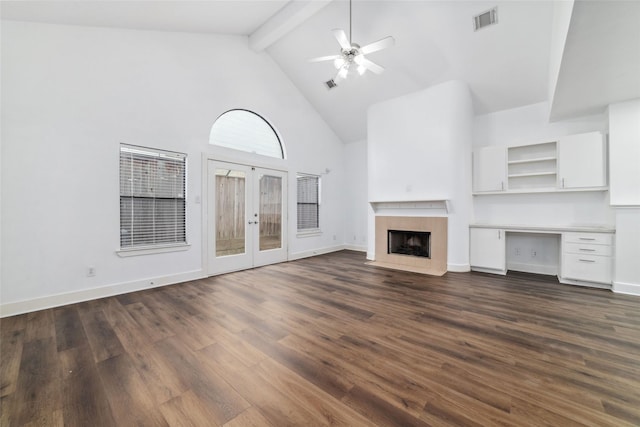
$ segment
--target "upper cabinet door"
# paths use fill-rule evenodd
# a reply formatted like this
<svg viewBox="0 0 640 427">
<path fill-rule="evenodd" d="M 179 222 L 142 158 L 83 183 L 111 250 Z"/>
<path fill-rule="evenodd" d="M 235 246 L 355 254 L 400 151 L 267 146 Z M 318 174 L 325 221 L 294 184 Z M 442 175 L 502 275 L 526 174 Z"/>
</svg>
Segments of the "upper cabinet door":
<svg viewBox="0 0 640 427">
<path fill-rule="evenodd" d="M 598 132 L 591 132 L 582 134 L 572 135 L 560 138 L 558 147 L 559 177 L 559 187 L 566 189 L 575 188 L 604 187 L 607 185 L 606 178 L 606 151 L 605 142 L 602 133 Z"/>
<path fill-rule="evenodd" d="M 473 154 L 473 192 L 489 192 L 502 191 L 506 190 L 506 147 L 486 147 L 475 151 Z"/>
</svg>

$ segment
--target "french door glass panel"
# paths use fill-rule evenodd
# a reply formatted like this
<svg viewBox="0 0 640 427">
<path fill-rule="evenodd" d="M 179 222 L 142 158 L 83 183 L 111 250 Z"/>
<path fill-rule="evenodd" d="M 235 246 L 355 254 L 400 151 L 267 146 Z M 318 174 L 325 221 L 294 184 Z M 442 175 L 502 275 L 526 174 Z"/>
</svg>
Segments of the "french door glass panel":
<svg viewBox="0 0 640 427">
<path fill-rule="evenodd" d="M 282 213 L 283 209 L 282 190 L 282 177 L 263 174 L 260 175 L 259 182 L 260 189 L 259 204 L 259 250 L 262 251 L 282 248 Z"/>
<path fill-rule="evenodd" d="M 246 172 L 224 168 L 215 168 L 215 213 L 216 257 L 246 253 L 246 229 L 245 225 L 246 209 Z"/>
<path fill-rule="evenodd" d="M 208 199 L 209 231 L 208 241 L 209 255 L 209 274 L 215 274 L 254 267 L 287 260 L 286 237 L 286 172 L 215 161 L 209 161 L 208 169 L 209 179 Z"/>
</svg>

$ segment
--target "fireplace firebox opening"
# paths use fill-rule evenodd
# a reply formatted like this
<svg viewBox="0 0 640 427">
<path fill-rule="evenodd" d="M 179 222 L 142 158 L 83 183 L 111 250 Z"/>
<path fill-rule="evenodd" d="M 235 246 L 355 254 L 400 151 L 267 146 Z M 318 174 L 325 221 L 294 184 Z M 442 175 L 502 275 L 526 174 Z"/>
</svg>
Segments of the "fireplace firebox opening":
<svg viewBox="0 0 640 427">
<path fill-rule="evenodd" d="M 388 232 L 387 242 L 388 246 L 387 251 L 388 254 L 394 254 L 407 255 L 419 257 L 429 258 L 431 257 L 430 250 L 430 232 L 429 232 L 394 230 L 387 230 Z"/>
</svg>

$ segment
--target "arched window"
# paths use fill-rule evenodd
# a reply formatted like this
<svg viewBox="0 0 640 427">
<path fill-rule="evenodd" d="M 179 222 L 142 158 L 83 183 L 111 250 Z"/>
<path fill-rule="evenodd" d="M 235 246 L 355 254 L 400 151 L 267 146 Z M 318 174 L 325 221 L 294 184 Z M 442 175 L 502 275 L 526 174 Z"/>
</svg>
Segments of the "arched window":
<svg viewBox="0 0 640 427">
<path fill-rule="evenodd" d="M 219 116 L 213 125 L 211 130 L 209 143 L 211 144 L 266 156 L 283 159 L 285 158 L 283 146 L 275 130 L 266 120 L 256 113 L 247 110 L 239 109 L 235 109 L 226 112 Z"/>
</svg>

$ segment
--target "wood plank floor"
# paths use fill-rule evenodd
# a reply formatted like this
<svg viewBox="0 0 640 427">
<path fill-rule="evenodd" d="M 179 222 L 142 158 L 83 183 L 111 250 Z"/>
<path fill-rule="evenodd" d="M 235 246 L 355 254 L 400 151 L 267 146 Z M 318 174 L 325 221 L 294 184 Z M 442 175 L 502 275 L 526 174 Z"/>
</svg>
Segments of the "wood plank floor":
<svg viewBox="0 0 640 427">
<path fill-rule="evenodd" d="M 395 425 L 402 426 L 447 425 L 490 426 L 494 425 L 611 426 L 640 425 L 640 297 L 619 295 L 606 291 L 561 285 L 553 280 L 525 274 L 504 277 L 474 273 L 448 273 L 440 278 L 365 266 L 363 253 L 342 252 L 7 318 L 1 320 L 1 426 L 250 426 Z"/>
</svg>

